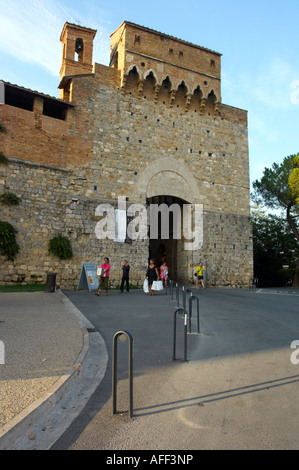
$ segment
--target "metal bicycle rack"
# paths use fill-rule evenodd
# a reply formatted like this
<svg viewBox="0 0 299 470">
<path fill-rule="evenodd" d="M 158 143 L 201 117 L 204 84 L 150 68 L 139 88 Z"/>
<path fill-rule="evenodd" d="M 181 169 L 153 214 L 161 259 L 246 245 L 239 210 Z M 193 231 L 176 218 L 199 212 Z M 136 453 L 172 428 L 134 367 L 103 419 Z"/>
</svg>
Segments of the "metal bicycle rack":
<svg viewBox="0 0 299 470">
<path fill-rule="evenodd" d="M 173 339 L 173 355 L 172 360 L 176 360 L 176 316 L 178 311 L 183 311 L 184 317 L 184 360 L 186 363 L 187 359 L 187 320 L 188 316 L 186 311 L 183 307 L 179 307 L 175 309 L 174 316 L 174 320 Z"/>
<path fill-rule="evenodd" d="M 186 300 L 187 294 L 191 295 L 192 297 L 192 290 L 190 289 L 185 289 L 183 285 L 183 308 L 186 309 Z"/>
<path fill-rule="evenodd" d="M 180 299 L 179 290 L 179 284 L 180 283 L 176 282 L 176 297 L 177 307 L 179 307 L 179 297 Z"/>
<path fill-rule="evenodd" d="M 175 300 L 173 298 L 174 294 L 173 296 L 174 292 L 174 283 L 175 285 L 174 281 L 171 281 L 171 300 Z"/>
<path fill-rule="evenodd" d="M 189 333 L 191 333 L 191 324 L 193 300 L 196 300 L 197 302 L 197 331 L 198 335 L 200 332 L 199 315 L 199 299 L 197 296 L 193 296 L 191 291 L 191 295 L 189 299 Z"/>
<path fill-rule="evenodd" d="M 117 339 L 119 338 L 123 341 L 128 340 L 129 345 L 128 364 L 129 389 L 129 417 L 131 418 L 133 414 L 133 339 L 130 333 L 126 331 L 119 331 L 114 335 L 113 340 L 112 363 L 112 387 L 113 409 L 113 414 L 117 413 L 116 409 L 117 395 Z"/>
</svg>

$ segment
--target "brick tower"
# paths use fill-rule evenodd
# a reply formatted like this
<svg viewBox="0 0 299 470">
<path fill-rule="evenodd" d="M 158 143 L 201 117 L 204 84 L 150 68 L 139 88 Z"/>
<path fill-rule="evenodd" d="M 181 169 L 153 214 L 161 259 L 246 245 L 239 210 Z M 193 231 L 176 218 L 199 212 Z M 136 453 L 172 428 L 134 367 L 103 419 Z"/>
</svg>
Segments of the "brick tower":
<svg viewBox="0 0 299 470">
<path fill-rule="evenodd" d="M 92 70 L 93 41 L 97 31 L 92 29 L 83 27 L 66 22 L 64 25 L 60 38 L 63 45 L 62 60 L 62 65 L 60 71 L 60 86 L 63 82 L 65 77 L 79 75 L 90 74 Z M 70 90 L 67 88 L 61 88 L 60 94 L 60 98 L 66 100 L 70 100 Z"/>
</svg>

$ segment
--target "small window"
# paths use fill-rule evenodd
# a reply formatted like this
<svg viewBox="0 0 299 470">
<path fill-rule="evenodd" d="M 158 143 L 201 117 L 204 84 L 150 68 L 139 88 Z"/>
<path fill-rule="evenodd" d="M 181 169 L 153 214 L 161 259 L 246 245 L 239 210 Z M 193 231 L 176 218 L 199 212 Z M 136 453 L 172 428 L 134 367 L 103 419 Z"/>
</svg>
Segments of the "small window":
<svg viewBox="0 0 299 470">
<path fill-rule="evenodd" d="M 211 67 L 214 68 L 215 68 L 215 60 L 213 59 L 211 59 L 210 62 Z"/>
<path fill-rule="evenodd" d="M 179 56 L 182 57 L 183 57 L 183 51 L 179 51 Z"/>
<path fill-rule="evenodd" d="M 49 100 L 45 98 L 44 100 L 43 107 L 43 115 L 56 119 L 64 120 L 66 119 L 67 107 L 60 102 L 58 102 L 54 100 Z"/>
<path fill-rule="evenodd" d="M 135 42 L 140 42 L 140 35 L 135 34 Z"/>
</svg>

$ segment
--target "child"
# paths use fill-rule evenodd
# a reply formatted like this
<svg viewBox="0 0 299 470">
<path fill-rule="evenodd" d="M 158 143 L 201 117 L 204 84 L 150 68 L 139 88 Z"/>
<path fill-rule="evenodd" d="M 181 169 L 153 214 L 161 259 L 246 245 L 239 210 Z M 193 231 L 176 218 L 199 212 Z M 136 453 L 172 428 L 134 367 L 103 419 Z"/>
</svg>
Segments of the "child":
<svg viewBox="0 0 299 470">
<path fill-rule="evenodd" d="M 163 285 L 163 287 L 168 287 L 167 283 L 168 277 L 168 269 L 165 260 L 160 268 L 160 275 Z"/>
</svg>

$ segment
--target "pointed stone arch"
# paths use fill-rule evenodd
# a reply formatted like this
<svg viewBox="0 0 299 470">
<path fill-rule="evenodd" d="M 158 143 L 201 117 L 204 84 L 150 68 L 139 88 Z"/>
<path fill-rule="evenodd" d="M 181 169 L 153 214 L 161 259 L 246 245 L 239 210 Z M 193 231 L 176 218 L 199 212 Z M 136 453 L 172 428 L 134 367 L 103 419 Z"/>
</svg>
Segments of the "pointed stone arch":
<svg viewBox="0 0 299 470">
<path fill-rule="evenodd" d="M 156 72 L 154 69 L 149 69 L 144 73 L 143 77 L 144 75 L 144 80 L 146 80 L 149 75 L 152 75 L 154 78 L 157 84 L 158 82 L 158 80 Z"/>
<path fill-rule="evenodd" d="M 126 92 L 133 95 L 137 95 L 138 91 L 138 88 L 140 80 L 141 74 L 136 65 L 132 65 L 128 71 L 123 77 L 123 87 Z"/>
<path fill-rule="evenodd" d="M 180 108 L 184 110 L 186 105 L 186 100 L 188 92 L 188 88 L 183 80 L 178 86 L 175 94 L 175 98 L 173 103 L 173 107 Z"/>
<path fill-rule="evenodd" d="M 157 101 L 159 104 L 163 104 L 167 105 L 169 104 L 170 94 L 173 86 L 169 76 L 168 74 L 163 80 L 160 87 L 158 99 Z"/>
<path fill-rule="evenodd" d="M 201 89 L 200 85 L 196 85 L 193 90 L 192 95 L 190 102 L 189 110 L 195 112 L 201 112 L 201 106 L 203 95 L 202 89 Z"/>
<path fill-rule="evenodd" d="M 143 90 L 142 94 L 144 98 L 152 100 L 155 98 L 155 89 L 157 81 L 157 80 L 153 71 L 151 70 L 149 71 L 148 71 L 143 82 Z"/>
<path fill-rule="evenodd" d="M 218 102 L 217 97 L 215 94 L 214 90 L 212 89 L 209 93 L 206 100 L 205 109 L 205 114 L 213 114 L 216 112 L 217 108 L 217 104 Z"/>
</svg>

